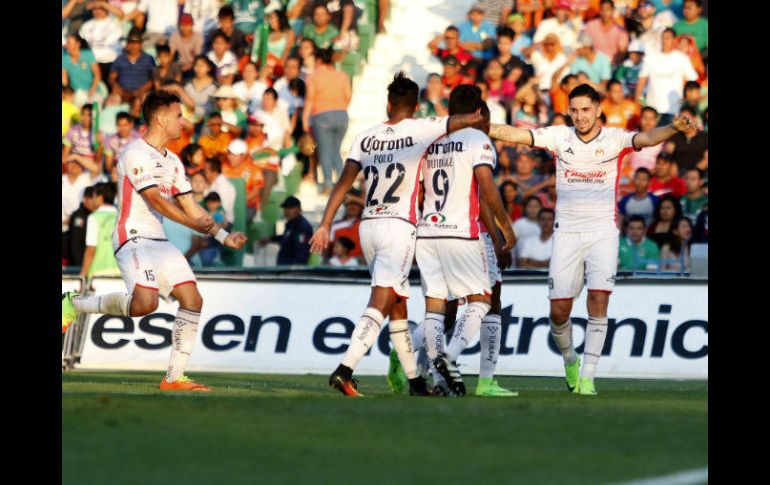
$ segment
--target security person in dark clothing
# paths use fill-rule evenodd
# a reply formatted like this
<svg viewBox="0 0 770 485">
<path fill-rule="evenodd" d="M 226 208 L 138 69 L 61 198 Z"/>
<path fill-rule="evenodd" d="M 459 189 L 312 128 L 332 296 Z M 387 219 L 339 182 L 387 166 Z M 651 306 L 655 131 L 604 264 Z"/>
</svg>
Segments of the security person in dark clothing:
<svg viewBox="0 0 770 485">
<path fill-rule="evenodd" d="M 66 251 L 63 247 L 63 254 L 68 256 L 69 266 L 74 266 L 78 267 L 82 266 L 84 252 L 86 247 L 86 224 L 88 216 L 94 209 L 92 199 L 95 194 L 95 186 L 90 186 L 84 189 L 83 199 L 79 207 L 70 217 L 69 230 L 66 234 L 67 238 Z"/>
<path fill-rule="evenodd" d="M 280 243 L 280 250 L 277 257 L 277 265 L 304 265 L 308 262 L 310 251 L 309 241 L 313 233 L 313 229 L 311 225 L 302 215 L 301 202 L 296 197 L 290 196 L 281 204 L 286 220 L 285 230 L 282 236 L 275 236 L 272 240 Z"/>
</svg>

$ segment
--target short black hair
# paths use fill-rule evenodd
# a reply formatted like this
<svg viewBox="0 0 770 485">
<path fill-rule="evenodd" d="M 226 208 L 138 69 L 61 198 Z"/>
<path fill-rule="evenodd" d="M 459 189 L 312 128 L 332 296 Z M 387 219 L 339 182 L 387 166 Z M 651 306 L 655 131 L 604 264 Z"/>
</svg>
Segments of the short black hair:
<svg viewBox="0 0 770 485">
<path fill-rule="evenodd" d="M 661 35 L 661 36 L 667 33 L 671 33 L 675 38 L 676 36 L 676 32 L 673 28 L 669 27 L 665 29 L 664 30 Z"/>
<path fill-rule="evenodd" d="M 322 48 L 316 45 L 314 53 L 315 58 L 322 63 L 328 65 L 332 64 L 333 54 L 333 47 L 329 46 L 328 48 Z"/>
<path fill-rule="evenodd" d="M 645 174 L 649 177 L 647 178 L 652 178 L 652 174 L 651 174 L 650 170 L 645 167 L 640 167 L 634 171 L 634 176 L 641 174 Z"/>
<path fill-rule="evenodd" d="M 90 113 L 92 113 L 93 109 L 93 105 L 90 103 L 86 103 L 81 106 L 81 112 L 83 112 L 87 111 Z"/>
<path fill-rule="evenodd" d="M 116 192 L 116 184 L 112 182 L 102 182 L 94 185 L 94 195 L 98 196 L 102 196 L 105 203 L 111 205 L 114 203 Z"/>
<path fill-rule="evenodd" d="M 88 197 L 89 198 L 93 197 L 93 196 L 95 192 L 95 185 L 93 186 L 85 187 L 83 197 L 84 198 Z"/>
<path fill-rule="evenodd" d="M 388 101 L 394 109 L 404 109 L 411 112 L 417 107 L 419 92 L 419 86 L 412 80 L 407 77 L 403 71 L 399 71 L 393 78 L 392 82 L 388 86 Z"/>
<path fill-rule="evenodd" d="M 640 115 L 644 113 L 645 111 L 652 112 L 656 117 L 657 118 L 658 116 L 658 112 L 654 107 L 650 106 L 646 106 L 641 109 Z"/>
<path fill-rule="evenodd" d="M 482 100 L 480 100 L 479 106 L 478 108 L 480 112 L 480 115 L 484 117 L 487 120 L 489 120 L 491 115 L 488 105 Z"/>
<path fill-rule="evenodd" d="M 589 97 L 590 100 L 595 103 L 599 103 L 601 99 L 601 96 L 594 88 L 587 84 L 581 84 L 577 86 L 569 93 L 568 98 L 570 101 L 577 97 L 584 96 Z"/>
<path fill-rule="evenodd" d="M 213 191 L 204 197 L 204 202 L 221 202 L 221 198 L 217 192 Z"/>
<path fill-rule="evenodd" d="M 161 53 L 165 53 L 170 55 L 171 51 L 169 46 L 165 44 L 158 44 L 156 47 L 156 57 L 159 57 Z"/>
<path fill-rule="evenodd" d="M 560 83 L 560 86 L 564 86 L 568 84 L 571 80 L 575 79 L 576 81 L 578 75 L 570 73 L 563 77 Z"/>
<path fill-rule="evenodd" d="M 269 94 L 273 96 L 276 101 L 278 99 L 278 95 L 277 91 L 274 88 L 270 87 L 269 86 L 263 93 L 263 97 L 265 94 Z"/>
<path fill-rule="evenodd" d="M 134 122 L 133 118 L 128 112 L 122 111 L 116 115 L 116 123 L 124 119 L 128 121 L 133 123 Z"/>
<path fill-rule="evenodd" d="M 67 85 L 62 85 L 62 94 L 70 94 L 74 93 L 74 90 L 71 86 Z"/>
<path fill-rule="evenodd" d="M 459 28 L 453 25 L 449 25 L 445 30 L 445 32 L 452 31 L 458 32 L 459 35 Z"/>
<path fill-rule="evenodd" d="M 679 112 L 680 114 L 686 112 L 692 115 L 693 116 L 697 116 L 697 111 L 696 113 L 695 109 L 688 105 L 682 105 L 680 108 Z"/>
<path fill-rule="evenodd" d="M 612 86 L 618 84 L 616 85 L 620 85 L 622 88 L 622 84 L 619 80 L 615 79 L 612 79 L 608 81 L 606 89 L 608 92 Z"/>
<path fill-rule="evenodd" d="M 599 2 L 600 8 L 603 4 L 608 3 L 613 7 L 613 10 L 615 7 L 614 2 L 611 0 L 602 0 Z"/>
<path fill-rule="evenodd" d="M 210 166 L 213 171 L 217 173 L 221 173 L 222 172 L 221 163 L 219 159 L 215 158 L 207 158 L 206 163 L 206 164 Z"/>
<path fill-rule="evenodd" d="M 221 113 L 218 111 L 212 111 L 208 116 L 208 117 L 206 121 L 210 120 L 212 118 L 220 118 L 221 120 L 222 116 Z"/>
<path fill-rule="evenodd" d="M 689 90 L 693 89 L 697 89 L 700 90 L 701 86 L 698 82 L 694 80 L 691 80 L 686 82 L 684 86 L 683 91 L 685 93 Z"/>
<path fill-rule="evenodd" d="M 287 63 L 291 60 L 293 60 L 299 63 L 301 67 L 302 63 L 302 59 L 297 55 L 289 55 L 291 56 L 287 57 L 286 62 Z"/>
<path fill-rule="evenodd" d="M 340 236 L 342 237 L 337 238 L 335 242 L 339 242 L 348 252 L 353 250 L 356 246 L 354 241 L 353 241 L 349 238 L 344 236 Z"/>
<path fill-rule="evenodd" d="M 696 167 L 691 167 L 684 172 L 686 173 L 692 171 L 698 172 L 697 173 L 698 175 L 701 180 L 704 178 L 705 174 L 706 173 L 702 170 Z"/>
<path fill-rule="evenodd" d="M 684 0 L 683 3 L 683 5 L 689 1 L 690 2 L 695 2 L 698 7 L 702 8 L 702 0 Z"/>
<path fill-rule="evenodd" d="M 229 6 L 224 6 L 219 9 L 218 14 L 218 18 L 220 19 L 225 18 L 229 18 L 233 19 L 235 18 L 235 14 L 233 8 L 228 5 Z"/>
<path fill-rule="evenodd" d="M 300 77 L 293 79 L 288 83 L 288 88 L 297 92 L 297 95 L 301 98 L 305 99 L 306 89 L 306 84 Z"/>
<path fill-rule="evenodd" d="M 181 103 L 179 96 L 164 90 L 154 90 L 147 95 L 142 106 L 142 112 L 145 122 L 149 126 L 152 118 L 158 110 L 176 103 Z"/>
<path fill-rule="evenodd" d="M 549 208 L 542 208 L 538 213 L 538 217 L 539 219 L 541 215 L 549 213 L 555 216 L 555 213 L 553 209 Z"/>
<path fill-rule="evenodd" d="M 511 39 L 512 41 L 515 37 L 515 33 L 510 27 L 504 26 L 505 27 L 500 27 L 497 31 L 497 36 L 498 38 L 503 37 L 507 37 Z"/>
<path fill-rule="evenodd" d="M 225 32 L 218 28 L 212 36 L 211 40 L 212 46 L 213 44 L 217 38 L 222 38 L 226 41 L 224 42 L 230 43 L 230 38 Z"/>
<path fill-rule="evenodd" d="M 636 214 L 638 215 L 633 215 L 627 219 L 626 224 L 626 229 L 633 222 L 641 222 L 644 228 L 645 226 L 646 228 L 646 221 L 643 216 Z"/>
<path fill-rule="evenodd" d="M 481 102 L 481 91 L 478 86 L 471 84 L 460 84 L 451 91 L 449 98 L 449 115 L 474 113 L 478 109 Z"/>
</svg>

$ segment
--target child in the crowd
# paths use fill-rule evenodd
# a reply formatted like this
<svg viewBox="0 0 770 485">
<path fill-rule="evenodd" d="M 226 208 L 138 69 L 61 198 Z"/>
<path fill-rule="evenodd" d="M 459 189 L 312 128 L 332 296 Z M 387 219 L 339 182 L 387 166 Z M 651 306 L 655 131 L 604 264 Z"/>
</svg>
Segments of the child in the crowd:
<svg viewBox="0 0 770 485">
<path fill-rule="evenodd" d="M 344 236 L 338 238 L 334 241 L 332 251 L 333 256 L 329 261 L 329 265 L 339 267 L 352 266 L 358 266 L 359 262 L 354 258 L 349 256 L 349 254 L 355 247 L 355 243 L 350 239 Z"/>
</svg>

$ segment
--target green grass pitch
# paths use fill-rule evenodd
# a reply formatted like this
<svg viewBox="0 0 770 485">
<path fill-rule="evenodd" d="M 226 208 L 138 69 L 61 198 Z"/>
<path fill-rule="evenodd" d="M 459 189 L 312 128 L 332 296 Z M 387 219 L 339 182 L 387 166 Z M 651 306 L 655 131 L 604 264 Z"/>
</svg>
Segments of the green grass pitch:
<svg viewBox="0 0 770 485">
<path fill-rule="evenodd" d="M 75 371 L 62 375 L 62 471 L 64 484 L 105 484 L 374 483 L 519 483 L 590 484 L 620 482 L 705 467 L 708 459 L 708 381 L 676 381 L 597 379 L 598 397 L 568 395 L 562 378 L 499 377 L 500 385 L 520 391 L 519 398 L 416 398 L 392 395 L 383 377 L 361 377 L 359 389 L 366 397 L 358 399 L 347 398 L 327 387 L 327 376 L 197 373 L 191 377 L 214 388 L 209 395 L 163 393 L 156 388 L 163 373 Z M 466 377 L 469 393 L 475 389 L 476 377 Z"/>
</svg>

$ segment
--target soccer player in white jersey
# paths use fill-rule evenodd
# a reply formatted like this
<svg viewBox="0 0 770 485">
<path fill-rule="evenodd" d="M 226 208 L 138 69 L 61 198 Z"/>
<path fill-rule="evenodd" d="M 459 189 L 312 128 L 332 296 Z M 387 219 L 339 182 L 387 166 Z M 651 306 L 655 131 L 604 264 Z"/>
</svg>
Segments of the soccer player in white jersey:
<svg viewBox="0 0 770 485">
<path fill-rule="evenodd" d="M 456 365 L 456 360 L 482 327 L 482 321 L 491 308 L 491 289 L 486 248 L 479 228 L 480 196 L 503 226 L 505 241 L 502 251 L 509 251 L 516 242 L 512 224 L 504 208 L 491 172 L 496 162 L 495 152 L 489 137 L 479 130 L 467 128 L 441 138 L 429 148 L 424 164 L 425 196 L 422 215 L 417 232 L 416 256 L 421 275 L 426 311 L 423 323 L 427 353 L 434 369 L 457 395 L 465 395 L 465 387 Z M 474 85 L 458 85 L 450 94 L 449 114 L 480 113 L 481 97 L 479 88 Z M 444 323 L 447 301 L 454 301 L 463 297 L 469 305 L 458 319 L 448 345 L 444 348 Z M 434 393 L 446 394 L 444 383 L 434 373 Z"/>
<path fill-rule="evenodd" d="M 556 184 L 557 196 L 553 254 L 549 266 L 549 288 L 551 333 L 563 356 L 568 390 L 577 394 L 595 395 L 594 374 L 606 337 L 609 296 L 614 287 L 618 256 L 617 193 L 620 164 L 626 152 L 660 144 L 678 132 L 690 128 L 687 117 L 677 117 L 672 124 L 637 133 L 618 128 L 601 127 L 596 123 L 600 115 L 600 94 L 588 85 L 582 83 L 569 93 L 569 113 L 575 127 L 555 126 L 536 129 L 519 129 L 506 125 L 491 125 L 490 137 L 505 141 L 543 148 L 554 153 L 556 160 Z M 574 299 L 581 293 L 585 277 L 588 289 L 587 308 L 589 317 L 586 329 L 583 368 L 574 349 L 570 316 Z"/>
<path fill-rule="evenodd" d="M 414 255 L 417 218 L 417 206 L 422 158 L 430 145 L 445 134 L 469 127 L 488 129 L 488 124 L 481 115 L 474 114 L 418 119 L 412 118 L 418 106 L 419 87 L 400 71 L 388 87 L 387 121 L 378 124 L 358 135 L 353 143 L 340 178 L 330 195 L 321 224 L 311 240 L 311 250 L 319 254 L 329 245 L 329 231 L 334 216 L 360 171 L 364 171 L 366 190 L 365 205 L 359 230 L 362 249 L 372 276 L 372 289 L 367 308 L 354 329 L 350 345 L 341 363 L 331 375 L 329 385 L 348 396 L 359 396 L 356 381 L 352 379 L 353 370 L 378 337 L 385 317 L 390 316 L 389 329 L 391 339 L 409 381 L 411 395 L 430 395 L 424 379 L 418 375 L 407 319 L 406 300 L 409 295 L 409 273 Z"/>
<path fill-rule="evenodd" d="M 160 297 L 167 301 L 178 300 L 179 306 L 172 334 L 172 348 L 169 366 L 160 384 L 160 390 L 171 390 L 208 392 L 210 388 L 186 378 L 184 371 L 195 341 L 203 301 L 197 287 L 195 276 L 183 254 L 167 240 L 162 227 L 163 218 L 167 217 L 199 232 L 213 235 L 228 248 L 240 249 L 246 241 L 245 235 L 239 232 L 229 233 L 220 226 L 193 200 L 191 188 L 180 159 L 165 147 L 168 142 L 179 138 L 181 133 L 181 108 L 179 96 L 161 90 L 148 93 L 143 104 L 143 115 L 148 124 L 147 134 L 126 146 L 117 163 L 119 216 L 113 237 L 113 246 L 122 277 L 130 293 L 114 293 L 98 296 L 79 296 L 74 291 L 62 294 L 62 327 L 70 325 L 80 313 L 98 313 L 128 317 L 144 316 L 157 310 Z"/>
</svg>

